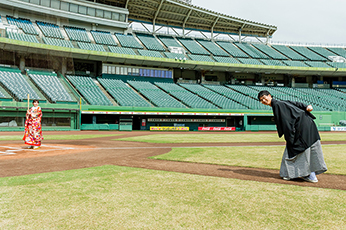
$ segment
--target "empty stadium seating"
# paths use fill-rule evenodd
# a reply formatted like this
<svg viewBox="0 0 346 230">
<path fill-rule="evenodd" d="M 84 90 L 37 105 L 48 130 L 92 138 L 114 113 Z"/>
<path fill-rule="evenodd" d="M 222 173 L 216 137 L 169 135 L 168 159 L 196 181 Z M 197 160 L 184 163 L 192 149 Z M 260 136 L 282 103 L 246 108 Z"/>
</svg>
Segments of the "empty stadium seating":
<svg viewBox="0 0 346 230">
<path fill-rule="evenodd" d="M 218 62 L 227 63 L 240 64 L 240 63 L 237 59 L 230 57 L 224 57 L 214 56 L 214 59 Z"/>
<path fill-rule="evenodd" d="M 257 96 L 259 91 L 256 90 L 244 85 L 225 85 L 229 88 L 233 90 L 234 91 L 227 90 L 223 91 L 226 96 L 251 109 L 265 110 L 269 110 L 272 109 L 268 106 L 263 105 L 263 104 L 258 101 Z"/>
<path fill-rule="evenodd" d="M 310 50 L 305 47 L 299 46 L 291 46 L 290 48 L 301 54 L 301 55 L 306 57 L 308 59 L 314 61 L 326 61 L 327 59 Z"/>
<path fill-rule="evenodd" d="M 268 56 L 274 59 L 279 60 L 287 60 L 288 58 L 274 49 L 269 46 L 264 44 L 259 44 L 255 43 L 252 45 L 264 53 Z"/>
<path fill-rule="evenodd" d="M 244 64 L 253 65 L 263 65 L 263 63 L 256 59 L 246 58 L 238 58 L 239 61 Z"/>
<path fill-rule="evenodd" d="M 102 45 L 90 43 L 81 42 L 77 42 L 78 47 L 81 49 L 90 50 L 97 51 L 106 52 L 106 51 Z"/>
<path fill-rule="evenodd" d="M 112 37 L 110 32 L 100 31 L 92 31 L 94 30 L 90 31 L 94 39 L 95 43 L 103 45 L 117 46 L 117 44 Z"/>
<path fill-rule="evenodd" d="M 242 51 L 232 43 L 228 42 L 217 42 L 217 44 L 225 50 L 231 55 L 234 57 L 235 57 L 245 58 L 250 57 Z"/>
<path fill-rule="evenodd" d="M 26 100 L 29 93 L 31 99 L 44 100 L 44 98 L 41 98 L 35 91 L 24 77 L 20 72 L 20 70 L 14 70 L 8 71 L 4 70 L 0 70 L 0 81 L 3 86 L 7 89 L 7 91 L 11 93 L 13 97 L 20 101 Z"/>
<path fill-rule="evenodd" d="M 250 44 L 246 43 L 235 43 L 236 46 L 246 53 L 251 57 L 253 58 L 257 58 L 268 59 L 268 56 L 263 53 L 260 51 L 251 46 Z"/>
<path fill-rule="evenodd" d="M 342 48 L 334 47 L 328 47 L 327 49 L 331 51 L 337 55 L 342 57 L 346 58 L 346 50 Z"/>
<path fill-rule="evenodd" d="M 124 54 L 133 55 L 137 55 L 134 50 L 130 48 L 120 47 L 108 46 L 109 50 L 110 51 L 114 53 Z"/>
<path fill-rule="evenodd" d="M 229 57 L 229 54 L 227 53 L 215 44 L 213 42 L 204 40 L 198 40 L 199 43 L 204 47 L 211 53 L 215 56 L 222 56 Z"/>
<path fill-rule="evenodd" d="M 139 49 L 143 49 L 143 47 L 133 36 L 133 35 L 116 34 L 115 35 L 122 47 L 133 48 Z"/>
<path fill-rule="evenodd" d="M 37 86 L 37 87 L 41 89 L 42 92 L 47 95 L 51 102 L 58 102 L 56 101 L 65 102 L 70 102 L 74 101 L 68 93 L 67 91 L 60 81 L 55 73 L 50 73 L 42 72 L 44 73 L 36 72 L 28 72 L 29 77 L 33 80 Z"/>
<path fill-rule="evenodd" d="M 87 33 L 87 31 L 83 28 L 69 27 L 65 26 L 64 28 L 70 40 L 73 41 L 85 42 L 90 43 L 91 41 L 88 36 Z"/>
<path fill-rule="evenodd" d="M 191 54 L 208 55 L 210 55 L 210 53 L 202 47 L 195 41 L 191 39 L 179 38 L 178 39 L 184 46 Z"/>
<path fill-rule="evenodd" d="M 98 80 L 101 84 L 113 98 L 114 98 L 118 105 L 122 106 L 143 107 L 151 107 L 151 104 L 149 103 L 132 89 L 121 80 L 120 79 L 98 78 Z"/>
<path fill-rule="evenodd" d="M 113 104 L 112 103 L 101 90 L 92 79 L 91 77 L 82 76 L 68 75 L 66 77 L 70 82 L 79 92 L 86 100 L 89 104 L 94 105 L 99 105 L 110 106 Z"/>
<path fill-rule="evenodd" d="M 156 86 L 149 82 L 138 81 L 134 81 L 128 80 L 130 81 L 126 81 L 139 92 L 147 98 L 150 102 L 158 107 L 180 108 L 186 108 L 183 104 L 168 94 L 164 92 Z"/>
<path fill-rule="evenodd" d="M 292 60 L 306 60 L 308 59 L 304 57 L 288 47 L 283 45 L 272 45 L 272 48 L 276 49 L 278 51 Z"/>
<path fill-rule="evenodd" d="M 193 108 L 216 109 L 217 107 L 204 99 L 183 88 L 176 84 L 172 83 L 164 83 L 156 82 L 155 84 L 157 85 L 162 89 L 181 101 L 189 107 Z M 187 84 L 181 84 L 183 86 Z"/>
<path fill-rule="evenodd" d="M 309 67 L 308 65 L 303 62 L 299 61 L 295 61 L 283 60 L 283 61 L 287 66 L 298 67 Z"/>
<path fill-rule="evenodd" d="M 138 50 L 138 53 L 143 56 L 145 56 L 152 57 L 163 58 L 162 54 L 161 53 L 157 51 L 147 50 Z"/>
<path fill-rule="evenodd" d="M 198 61 L 212 62 L 216 62 L 209 56 L 199 55 L 188 54 L 188 56 L 191 60 Z"/>
<path fill-rule="evenodd" d="M 27 34 L 38 35 L 38 33 L 34 27 L 32 23 L 29 19 L 25 19 L 19 18 L 17 19 L 10 16 L 8 16 L 6 17 L 9 24 L 15 25 L 19 28 L 22 29 L 23 32 Z"/>
<path fill-rule="evenodd" d="M 9 32 L 8 30 L 7 34 L 8 38 L 17 40 L 31 42 L 35 43 L 39 43 L 39 42 L 36 37 L 36 36 L 28 34 L 24 34 L 13 32 Z"/>
<path fill-rule="evenodd" d="M 54 38 L 44 37 L 42 38 L 45 43 L 49 45 L 59 46 L 64 47 L 70 48 L 74 48 L 74 47 L 71 41 L 67 40 L 58 39 Z"/>
<path fill-rule="evenodd" d="M 193 84 L 189 84 L 191 85 L 185 85 L 185 88 L 187 88 L 194 93 L 211 102 L 216 105 L 222 109 L 246 109 L 246 107 L 230 99 L 230 98 L 216 92 L 223 90 L 220 88 L 226 88 L 223 86 L 214 86 L 204 85 L 204 87 L 201 85 Z"/>
<path fill-rule="evenodd" d="M 159 51 L 165 51 L 164 47 L 163 47 L 155 37 L 151 35 L 137 34 L 137 38 L 141 41 L 148 50 Z"/>
<path fill-rule="evenodd" d="M 44 35 L 46 37 L 62 39 L 64 39 L 64 38 L 60 30 L 59 26 L 55 24 L 42 22 L 38 21 L 36 21 L 36 23 Z"/>
<path fill-rule="evenodd" d="M 328 59 L 329 56 L 337 56 L 334 53 L 322 47 L 306 47 L 309 49 L 317 53 L 322 56 L 326 59 Z"/>
<path fill-rule="evenodd" d="M 171 46 L 172 47 L 182 47 L 173 37 L 167 36 L 157 36 L 157 37 L 167 48 Z"/>
</svg>

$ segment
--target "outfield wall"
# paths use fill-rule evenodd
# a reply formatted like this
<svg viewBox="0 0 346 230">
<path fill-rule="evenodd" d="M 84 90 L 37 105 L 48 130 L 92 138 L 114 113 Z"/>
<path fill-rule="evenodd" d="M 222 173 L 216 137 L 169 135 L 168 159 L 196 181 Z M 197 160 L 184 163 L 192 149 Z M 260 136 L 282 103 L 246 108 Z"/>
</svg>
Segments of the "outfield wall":
<svg viewBox="0 0 346 230">
<path fill-rule="evenodd" d="M 150 126 L 180 126 L 189 127 L 191 131 L 197 131 L 199 127 L 236 127 L 236 131 L 255 131 L 276 130 L 271 111 L 220 110 L 179 109 L 159 108 L 126 107 L 106 106 L 74 105 L 41 103 L 43 114 L 42 126 L 44 130 L 150 130 Z M 27 102 L 16 102 L 0 101 L 0 106 L 1 110 L 0 117 L 0 131 L 17 131 L 24 130 L 25 115 L 27 108 Z M 339 126 L 340 120 L 346 120 L 346 112 L 317 111 L 312 113 L 317 117 L 315 121 L 320 131 L 329 131 L 332 127 Z"/>
</svg>

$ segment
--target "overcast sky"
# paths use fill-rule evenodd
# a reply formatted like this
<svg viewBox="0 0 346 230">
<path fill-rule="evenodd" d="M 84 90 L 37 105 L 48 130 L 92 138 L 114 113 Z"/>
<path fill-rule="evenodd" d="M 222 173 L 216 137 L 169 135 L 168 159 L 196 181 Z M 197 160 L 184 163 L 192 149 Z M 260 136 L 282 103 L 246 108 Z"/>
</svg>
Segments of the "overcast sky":
<svg viewBox="0 0 346 230">
<path fill-rule="evenodd" d="M 192 4 L 198 6 L 228 15 L 256 22 L 277 26 L 277 30 L 273 35 L 272 41 L 323 44 L 331 44 L 346 45 L 346 0 L 254 0 L 192 0 Z"/>
</svg>

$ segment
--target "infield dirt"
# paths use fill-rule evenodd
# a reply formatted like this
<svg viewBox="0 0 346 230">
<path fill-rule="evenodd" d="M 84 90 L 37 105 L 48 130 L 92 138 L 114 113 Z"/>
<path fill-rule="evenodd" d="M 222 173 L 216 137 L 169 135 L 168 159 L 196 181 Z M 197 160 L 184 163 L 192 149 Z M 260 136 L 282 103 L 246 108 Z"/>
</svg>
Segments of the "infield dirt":
<svg viewBox="0 0 346 230">
<path fill-rule="evenodd" d="M 157 134 L 150 132 L 113 132 L 91 131 L 76 131 L 60 132 L 46 131 L 45 134 L 54 135 L 107 134 L 121 134 L 121 136 L 111 136 L 78 140 L 44 140 L 41 148 L 37 150 L 28 149 L 22 140 L 14 141 L 0 141 L 0 177 L 7 177 L 49 172 L 68 170 L 107 165 L 114 165 L 176 172 L 219 177 L 274 183 L 289 184 L 293 185 L 346 190 L 346 176 L 342 175 L 323 174 L 318 176 L 319 182 L 315 183 L 304 182 L 303 180 L 285 181 L 280 178 L 278 170 L 215 165 L 208 164 L 169 161 L 150 159 L 147 157 L 163 154 L 168 152 L 175 147 L 201 147 L 206 146 L 210 147 L 229 146 L 257 146 L 284 145 L 284 143 L 259 143 L 255 142 L 249 143 L 202 143 L 164 144 L 122 141 L 114 141 L 114 139 L 128 137 Z M 332 142 L 322 142 L 322 144 L 346 144 L 346 141 Z M 18 132 L 3 132 L 2 135 L 18 135 Z"/>
</svg>

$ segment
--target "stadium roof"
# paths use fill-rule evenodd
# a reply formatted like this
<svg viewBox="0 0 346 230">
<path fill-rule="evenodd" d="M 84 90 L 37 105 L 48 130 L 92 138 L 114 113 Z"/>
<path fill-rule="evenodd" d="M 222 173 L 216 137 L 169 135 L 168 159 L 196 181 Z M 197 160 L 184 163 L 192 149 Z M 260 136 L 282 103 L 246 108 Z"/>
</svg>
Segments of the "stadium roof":
<svg viewBox="0 0 346 230">
<path fill-rule="evenodd" d="M 248 36 L 252 36 L 265 37 L 272 36 L 278 27 L 233 17 L 206 9 L 178 0 L 97 0 L 96 2 L 127 8 L 129 11 L 129 21 L 148 22 L 154 25 L 162 25 L 187 29 L 206 31 L 221 33 L 234 34 L 238 35 L 241 29 L 241 35 Z"/>
</svg>

